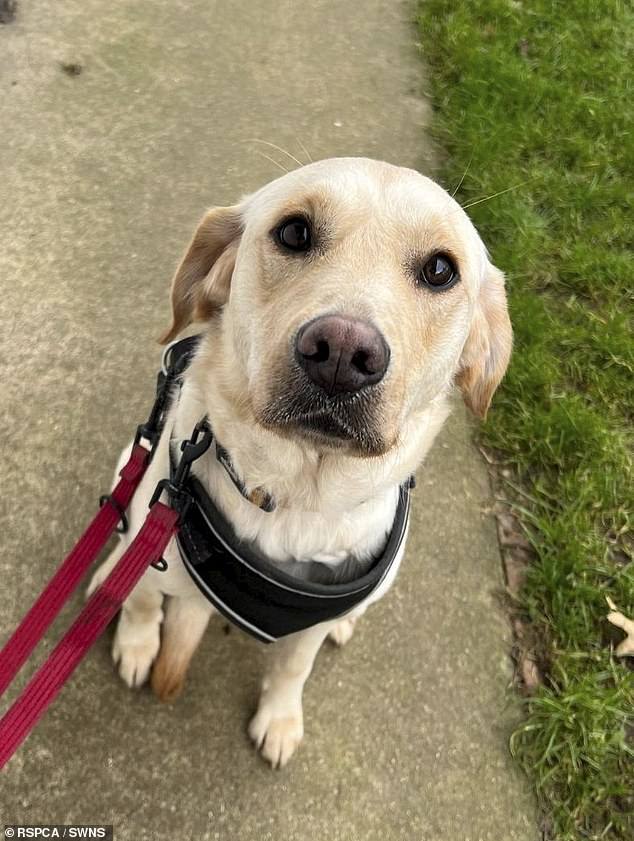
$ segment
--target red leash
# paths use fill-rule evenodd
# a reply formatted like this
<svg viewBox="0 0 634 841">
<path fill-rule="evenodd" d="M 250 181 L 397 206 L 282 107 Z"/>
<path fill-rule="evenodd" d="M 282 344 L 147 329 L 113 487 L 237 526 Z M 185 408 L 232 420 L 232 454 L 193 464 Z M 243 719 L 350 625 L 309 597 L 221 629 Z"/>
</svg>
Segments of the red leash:
<svg viewBox="0 0 634 841">
<path fill-rule="evenodd" d="M 4 766 L 54 699 L 88 650 L 109 623 L 149 565 L 159 563 L 170 541 L 178 531 L 179 523 L 191 500 L 184 486 L 193 462 L 209 448 L 213 437 L 205 418 L 196 426 L 190 440 L 183 441 L 181 456 L 173 476 L 158 483 L 151 501 L 149 512 L 141 529 L 109 575 L 89 599 L 70 628 L 15 702 L 0 721 L 0 769 Z M 105 541 L 100 539 L 105 532 L 105 518 L 98 535 L 92 526 L 100 520 L 98 515 L 23 621 L 1 654 L 7 664 L 7 674 L 14 674 L 42 635 L 79 580 L 81 573 Z M 147 466 L 151 453 L 143 448 L 135 453 L 136 444 L 131 459 L 121 472 L 129 501 Z M 172 507 L 160 502 L 163 491 L 168 491 Z M 112 505 L 116 515 L 110 532 L 122 514 Z M 50 592 L 53 605 L 46 605 L 45 595 Z M 3 673 L 3 684 L 10 682 Z M 153 445 L 159 439 L 155 436 L 151 439 Z M 37 604 L 43 612 L 38 616 Z"/>
<path fill-rule="evenodd" d="M 143 526 L 116 566 L 100 587 L 94 592 L 71 627 L 0 722 L 0 768 L 2 768 L 46 710 L 86 653 L 114 616 L 149 564 L 160 559 L 167 545 L 176 532 L 179 516 L 178 512 L 158 501 L 152 507 Z"/>
<path fill-rule="evenodd" d="M 173 477 L 161 480 L 155 490 L 145 522 L 110 574 L 89 599 L 72 625 L 14 703 L 0 721 L 0 769 L 4 766 L 54 699 L 88 650 L 109 623 L 149 565 L 165 565 L 161 556 L 178 530 L 179 522 L 190 501 L 184 486 L 193 462 L 208 449 L 213 437 L 205 418 L 195 428 L 190 440 L 182 443 L 182 453 Z M 126 525 L 125 512 L 145 473 L 162 430 L 166 405 L 172 384 L 181 376 L 189 358 L 182 353 L 178 360 L 160 375 L 156 399 L 147 423 L 139 427 L 129 460 L 120 472 L 120 480 L 84 533 L 0 652 L 0 695 L 6 689 L 77 586 L 90 565 L 100 552 L 120 520 Z M 159 500 L 164 490 L 168 492 L 172 508 Z M 150 443 L 149 451 L 139 443 L 142 438 Z"/>
<path fill-rule="evenodd" d="M 121 479 L 110 496 L 110 504 L 103 505 L 73 549 L 60 566 L 18 627 L 0 652 L 0 696 L 4 692 L 77 586 L 91 564 L 101 551 L 114 530 L 123 512 L 127 507 L 146 470 L 151 453 L 140 444 L 136 444 L 127 463 L 120 472 Z"/>
</svg>

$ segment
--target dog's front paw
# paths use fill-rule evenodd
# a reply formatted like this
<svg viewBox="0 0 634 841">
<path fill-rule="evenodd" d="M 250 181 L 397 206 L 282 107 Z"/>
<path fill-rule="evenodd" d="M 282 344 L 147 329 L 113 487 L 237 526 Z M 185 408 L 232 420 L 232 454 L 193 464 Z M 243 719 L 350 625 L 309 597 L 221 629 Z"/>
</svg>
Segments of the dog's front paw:
<svg viewBox="0 0 634 841">
<path fill-rule="evenodd" d="M 160 622 L 138 622 L 130 621 L 124 609 L 120 617 L 113 645 L 112 653 L 113 661 L 118 666 L 120 676 L 131 689 L 139 687 L 147 680 L 152 664 L 158 653 L 160 645 Z"/>
<path fill-rule="evenodd" d="M 303 737 L 303 718 L 301 708 L 297 714 L 280 717 L 276 717 L 271 707 L 263 704 L 251 721 L 248 729 L 249 735 L 264 758 L 270 763 L 273 768 L 281 768 L 287 763 L 299 745 Z"/>
</svg>

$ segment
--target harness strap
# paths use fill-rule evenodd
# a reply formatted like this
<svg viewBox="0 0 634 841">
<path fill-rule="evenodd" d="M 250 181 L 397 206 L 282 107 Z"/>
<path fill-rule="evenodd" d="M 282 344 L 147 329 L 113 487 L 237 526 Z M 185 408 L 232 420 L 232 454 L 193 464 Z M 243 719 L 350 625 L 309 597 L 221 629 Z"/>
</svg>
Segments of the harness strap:
<svg viewBox="0 0 634 841">
<path fill-rule="evenodd" d="M 153 504 L 141 530 L 102 585 L 94 592 L 73 624 L 18 698 L 0 721 L 0 769 L 5 764 L 43 714 L 77 666 L 86 652 L 104 630 L 149 565 L 160 558 L 178 529 L 179 512 L 158 501 Z M 116 510 L 113 515 L 116 524 Z"/>
<path fill-rule="evenodd" d="M 120 512 L 126 509 L 147 468 L 150 452 L 141 445 L 136 444 L 127 463 L 120 472 L 120 480 L 111 495 L 108 504 L 104 504 L 89 525 L 78 542 L 57 570 L 0 652 L 0 696 L 4 692 L 70 596 L 91 564 L 101 551 L 120 520 Z"/>
</svg>

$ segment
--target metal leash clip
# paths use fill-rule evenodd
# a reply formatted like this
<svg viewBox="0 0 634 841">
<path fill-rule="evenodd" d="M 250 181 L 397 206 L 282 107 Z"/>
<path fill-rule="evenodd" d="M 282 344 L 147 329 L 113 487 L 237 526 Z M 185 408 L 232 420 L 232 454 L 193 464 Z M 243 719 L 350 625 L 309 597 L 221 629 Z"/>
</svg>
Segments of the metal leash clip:
<svg viewBox="0 0 634 841">
<path fill-rule="evenodd" d="M 179 512 L 181 521 L 185 515 L 192 499 L 184 486 L 190 474 L 192 464 L 208 450 L 213 440 L 213 434 L 206 417 L 197 423 L 190 438 L 185 440 L 181 444 L 181 455 L 173 476 L 159 481 L 150 501 L 150 507 L 159 500 L 162 493 L 166 491 L 172 506 Z"/>
</svg>

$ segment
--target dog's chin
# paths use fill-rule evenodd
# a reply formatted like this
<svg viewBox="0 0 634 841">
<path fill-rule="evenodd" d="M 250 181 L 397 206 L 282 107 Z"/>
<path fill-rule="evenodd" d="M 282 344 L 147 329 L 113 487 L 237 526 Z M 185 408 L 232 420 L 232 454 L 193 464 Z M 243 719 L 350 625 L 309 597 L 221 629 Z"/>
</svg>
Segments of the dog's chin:
<svg viewBox="0 0 634 841">
<path fill-rule="evenodd" d="M 341 426 L 337 421 L 330 417 L 317 416 L 310 418 L 303 418 L 295 424 L 291 424 L 282 429 L 278 428 L 280 432 L 288 436 L 302 439 L 312 443 L 319 449 L 343 451 L 350 455 L 361 457 L 372 457 L 383 455 L 387 449 L 382 438 L 367 431 L 358 431 Z"/>
<path fill-rule="evenodd" d="M 383 455 L 389 450 L 391 445 L 379 431 L 379 413 L 376 399 L 360 394 L 330 398 L 314 389 L 303 388 L 298 390 L 288 390 L 269 401 L 262 411 L 258 413 L 258 420 L 265 427 L 284 437 L 310 443 L 318 449 L 326 451 L 338 451 L 360 457 L 375 457 Z"/>
<path fill-rule="evenodd" d="M 294 422 L 290 421 L 281 423 L 262 417 L 260 421 L 264 426 L 285 438 L 293 440 L 299 440 L 312 444 L 316 449 L 326 451 L 337 451 L 362 458 L 377 457 L 385 454 L 389 448 L 379 436 L 375 437 L 371 435 L 352 433 L 339 427 L 327 418 L 305 418 Z"/>
</svg>

